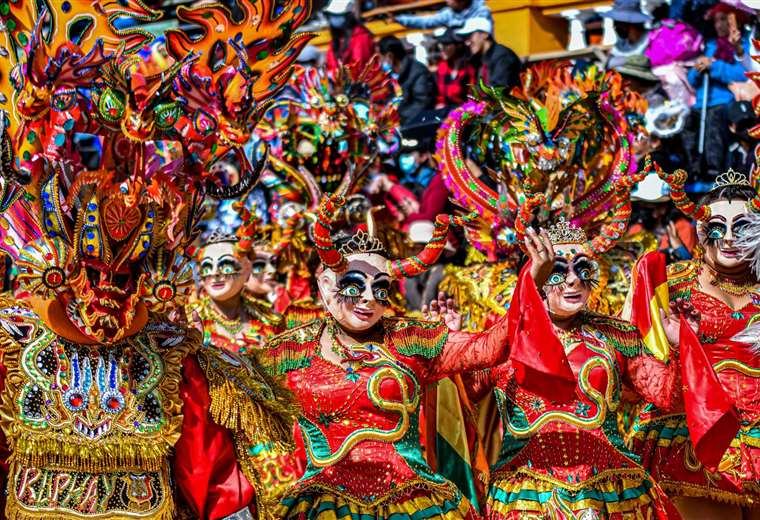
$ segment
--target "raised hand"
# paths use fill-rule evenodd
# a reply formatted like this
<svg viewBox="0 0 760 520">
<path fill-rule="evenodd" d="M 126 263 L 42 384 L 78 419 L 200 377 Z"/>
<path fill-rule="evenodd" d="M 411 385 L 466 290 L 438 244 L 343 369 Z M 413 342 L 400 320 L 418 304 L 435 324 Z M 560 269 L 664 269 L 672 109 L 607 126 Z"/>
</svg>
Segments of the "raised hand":
<svg viewBox="0 0 760 520">
<path fill-rule="evenodd" d="M 661 318 L 666 335 L 670 344 L 675 345 L 679 344 L 680 328 L 680 317 L 684 316 L 691 329 L 696 333 L 698 331 L 701 315 L 689 301 L 679 298 L 669 304 L 670 315 L 666 316 L 664 310 L 660 309 Z"/>
<path fill-rule="evenodd" d="M 442 321 L 450 330 L 455 331 L 461 330 L 463 318 L 456 308 L 455 302 L 452 298 L 448 298 L 445 293 L 439 292 L 437 299 L 433 299 L 429 305 L 424 305 L 422 309 L 422 313 L 426 320 L 433 321 Z"/>
<path fill-rule="evenodd" d="M 555 253 L 551 242 L 546 231 L 542 228 L 538 234 L 531 226 L 526 229 L 525 244 L 528 256 L 531 261 L 530 273 L 535 282 L 537 287 L 542 288 L 553 270 Z"/>
</svg>

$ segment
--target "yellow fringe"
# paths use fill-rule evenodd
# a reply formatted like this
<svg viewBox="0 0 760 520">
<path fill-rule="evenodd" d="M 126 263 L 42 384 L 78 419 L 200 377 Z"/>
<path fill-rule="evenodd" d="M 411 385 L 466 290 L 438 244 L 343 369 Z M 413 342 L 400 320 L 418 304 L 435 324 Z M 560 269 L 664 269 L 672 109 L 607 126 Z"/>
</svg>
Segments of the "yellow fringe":
<svg viewBox="0 0 760 520">
<path fill-rule="evenodd" d="M 300 499 L 290 511 L 282 502 L 273 516 L 277 518 L 293 518 L 303 513 L 311 518 L 322 519 L 347 519 L 360 517 L 375 518 L 388 518 L 396 516 L 410 517 L 447 500 L 456 500 L 456 487 L 443 485 L 438 486 L 419 481 L 413 481 L 401 486 L 389 494 L 371 503 L 364 503 L 344 493 L 320 485 L 310 486 L 293 492 L 298 498 L 311 494 L 314 498 L 312 503 Z M 460 496 L 457 510 L 449 512 L 442 516 L 436 514 L 435 518 L 441 520 L 450 520 L 467 518 L 471 510 L 470 502 L 464 496 Z M 423 496 L 403 498 L 404 494 L 415 488 L 429 491 Z M 347 515 L 336 517 L 335 513 L 339 509 L 349 511 Z M 320 510 L 320 515 L 310 516 Z M 328 504 L 335 507 L 331 509 L 327 508 Z"/>
<path fill-rule="evenodd" d="M 206 374 L 211 402 L 209 411 L 213 421 L 235 433 L 242 431 L 251 446 L 268 442 L 273 449 L 287 451 L 292 450 L 292 428 L 297 416 L 298 409 L 291 394 L 262 372 L 252 367 L 235 366 L 221 358 L 220 353 L 213 349 L 206 349 L 199 353 L 199 361 Z M 246 389 L 254 395 L 249 395 Z"/>
<path fill-rule="evenodd" d="M 61 467 L 77 471 L 96 473 L 117 469 L 125 470 L 157 471 L 162 468 L 169 454 L 169 446 L 165 443 L 148 443 L 145 438 L 121 436 L 115 439 L 109 437 L 109 442 L 78 442 L 77 438 L 71 435 L 56 435 L 49 432 L 44 436 L 34 432 L 23 432 L 14 439 L 10 460 L 24 466 L 45 467 Z"/>
<path fill-rule="evenodd" d="M 234 432 L 240 431 L 245 433 L 246 438 L 250 444 L 255 445 L 263 443 L 269 443 L 276 449 L 283 449 L 288 450 L 292 448 L 292 426 L 295 420 L 288 422 L 289 418 L 293 417 L 289 411 L 274 400 L 265 407 L 251 397 L 247 395 L 227 379 L 219 384 L 209 385 L 209 392 L 211 403 L 209 411 L 214 422 Z M 281 408 L 275 412 L 270 408 L 274 407 Z"/>
</svg>

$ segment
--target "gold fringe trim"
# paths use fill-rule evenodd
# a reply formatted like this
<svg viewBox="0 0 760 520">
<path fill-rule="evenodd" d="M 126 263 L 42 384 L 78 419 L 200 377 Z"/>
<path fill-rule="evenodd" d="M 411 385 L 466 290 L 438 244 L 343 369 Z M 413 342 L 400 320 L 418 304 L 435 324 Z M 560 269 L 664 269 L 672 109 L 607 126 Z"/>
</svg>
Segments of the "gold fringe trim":
<svg viewBox="0 0 760 520">
<path fill-rule="evenodd" d="M 436 483 L 420 479 L 415 479 L 404 483 L 378 498 L 370 502 L 364 501 L 334 487 L 317 482 L 312 483 L 301 486 L 297 484 L 288 491 L 283 499 L 290 497 L 296 498 L 302 495 L 333 495 L 362 508 L 374 508 L 394 502 L 413 491 L 417 490 L 428 491 L 432 495 L 442 498 L 452 500 L 460 493 L 456 485 L 448 481 L 441 483 Z M 468 501 L 462 494 L 462 501 Z"/>
<path fill-rule="evenodd" d="M 210 414 L 214 422 L 234 432 L 240 431 L 245 432 L 246 439 L 253 445 L 264 443 L 270 443 L 275 450 L 292 450 L 292 428 L 295 418 L 289 410 L 275 400 L 268 402 L 266 408 L 246 394 L 229 381 L 223 383 L 209 386 L 209 394 L 211 399 Z M 291 416 L 293 420 L 289 422 Z"/>
<path fill-rule="evenodd" d="M 748 494 L 743 494 L 735 493 L 715 488 L 709 488 L 698 485 L 666 480 L 657 480 L 660 486 L 670 498 L 678 497 L 693 498 L 704 498 L 730 505 L 746 507 L 756 507 L 760 502 L 760 497 L 755 496 Z"/>
<path fill-rule="evenodd" d="M 206 375 L 209 386 L 210 405 L 209 412 L 214 422 L 228 429 L 234 433 L 242 432 L 251 445 L 268 444 L 274 450 L 287 452 L 293 450 L 292 429 L 298 413 L 298 409 L 291 394 L 262 372 L 251 367 L 237 367 L 223 360 L 216 351 L 207 349 L 199 353 L 199 359 Z"/>
<path fill-rule="evenodd" d="M 54 436 L 50 434 L 44 436 L 31 432 L 25 432 L 15 438 L 9 460 L 25 466 L 62 468 L 91 473 L 117 470 L 127 470 L 158 471 L 162 468 L 169 454 L 170 447 L 165 443 L 150 443 L 145 439 L 123 436 L 116 439 L 110 438 L 108 443 L 88 442 L 76 442 L 76 437 L 69 435 Z"/>
</svg>

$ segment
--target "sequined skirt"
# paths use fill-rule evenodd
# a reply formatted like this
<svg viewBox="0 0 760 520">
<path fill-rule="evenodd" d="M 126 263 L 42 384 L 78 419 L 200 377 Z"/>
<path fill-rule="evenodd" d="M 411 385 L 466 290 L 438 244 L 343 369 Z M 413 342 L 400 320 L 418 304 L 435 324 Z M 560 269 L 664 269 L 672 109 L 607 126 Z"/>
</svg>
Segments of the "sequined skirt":
<svg viewBox="0 0 760 520">
<path fill-rule="evenodd" d="M 298 520 L 365 520 L 370 518 L 374 520 L 401 520 L 405 519 L 424 520 L 428 519 L 447 520 L 477 520 L 478 517 L 465 497 L 458 493 L 452 495 L 425 488 L 413 488 L 404 493 L 369 503 L 362 503 L 340 493 L 311 488 L 287 497 L 282 502 L 275 516 L 279 518 Z"/>
<path fill-rule="evenodd" d="M 648 417 L 635 425 L 632 443 L 636 452 L 642 456 L 642 463 L 670 496 L 706 498 L 736 505 L 756 507 L 760 504 L 760 425 L 744 424 L 724 455 L 715 473 L 708 472 L 696 457 L 684 415 L 671 415 L 662 417 Z"/>
<path fill-rule="evenodd" d="M 579 482 L 561 482 L 547 475 L 526 468 L 494 475 L 488 494 L 486 520 L 518 519 L 525 520 L 541 520 L 548 518 L 560 520 L 635 519 L 680 519 L 680 516 L 659 488 L 643 470 L 604 470 L 591 479 Z"/>
</svg>

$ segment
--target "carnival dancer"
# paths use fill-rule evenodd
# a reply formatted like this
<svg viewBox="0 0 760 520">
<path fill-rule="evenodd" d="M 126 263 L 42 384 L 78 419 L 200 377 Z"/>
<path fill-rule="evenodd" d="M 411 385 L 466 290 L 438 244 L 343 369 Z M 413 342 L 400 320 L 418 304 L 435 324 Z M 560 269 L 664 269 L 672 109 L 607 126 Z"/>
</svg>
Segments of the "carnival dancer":
<svg viewBox="0 0 760 520">
<path fill-rule="evenodd" d="M 266 346 L 267 340 L 282 330 L 282 317 L 273 310 L 268 302 L 252 298 L 246 294 L 245 287 L 251 278 L 255 263 L 264 262 L 254 249 L 255 225 L 243 224 L 236 234 L 213 232 L 207 237 L 197 256 L 202 287 L 201 298 L 189 307 L 188 314 L 197 313 L 202 327 L 204 348 L 199 352 L 199 359 L 208 379 L 211 404 L 209 411 L 215 422 L 234 432 L 237 457 L 246 478 L 256 488 L 259 517 L 269 518 L 285 489 L 298 478 L 297 466 L 292 455 L 292 431 L 295 421 L 295 407 L 287 392 L 280 391 L 266 374 L 264 367 L 269 361 Z M 244 210 L 248 214 L 244 221 L 250 223 L 250 213 Z M 266 272 L 266 267 L 260 266 L 260 272 Z M 262 286 L 267 280 L 256 280 Z"/>
<path fill-rule="evenodd" d="M 191 41 L 178 29 L 168 40 L 175 56 L 163 68 L 135 54 L 153 36 L 137 27 L 136 20 L 155 20 L 161 14 L 130 0 L 107 5 L 76 0 L 32 5 L 22 1 L 2 11 L 4 45 L 0 62 L 14 62 L 13 85 L 13 109 L 0 115 L 8 132 L 2 134 L 2 248 L 12 255 L 19 269 L 17 300 L 0 308 L 3 438 L 8 447 L 5 519 L 154 518 L 251 518 L 255 493 L 236 460 L 231 432 L 211 420 L 209 383 L 199 363 L 200 335 L 169 319 L 170 313 L 182 308 L 193 284 L 188 250 L 193 241 L 205 195 L 237 195 L 255 182 L 259 171 L 248 163 L 240 184 L 221 190 L 209 168 L 218 156 L 238 147 L 222 131 L 244 130 L 255 123 L 256 113 L 247 110 L 278 91 L 277 72 L 285 76 L 303 39 L 289 34 L 309 14 L 308 3 L 295 1 L 276 12 L 270 2 L 238 2 L 247 16 L 233 25 L 237 41 L 227 40 L 225 8 L 212 4 L 180 12 L 198 17 L 202 41 L 224 52 L 225 61 L 214 63 L 222 83 L 200 81 L 211 68 L 181 43 Z M 86 158 L 75 138 L 77 133 L 90 134 L 99 144 L 98 153 Z M 198 98 L 213 99 L 200 114 L 190 103 Z M 184 93 L 198 96 L 178 96 L 172 81 L 183 78 Z M 197 134 L 184 131 L 194 122 Z"/>
<path fill-rule="evenodd" d="M 525 242 L 530 263 L 522 271 L 511 305 L 522 305 L 522 298 L 540 288 L 547 305 L 532 313 L 527 336 L 513 346 L 509 362 L 473 375 L 475 397 L 484 390 L 495 389 L 505 435 L 499 460 L 492 468 L 486 515 L 488 519 L 530 518 L 679 518 L 663 493 L 625 445 L 616 412 L 623 399 L 624 382 L 630 385 L 644 401 L 653 401 L 666 408 L 672 406 L 678 380 L 674 364 L 664 365 L 647 352 L 635 327 L 614 318 L 588 311 L 586 306 L 599 274 L 598 256 L 613 246 L 623 233 L 630 210 L 629 200 L 619 200 L 611 225 L 604 226 L 593 240 L 588 240 L 584 231 L 563 220 L 539 233 L 528 227 Z M 543 357 L 547 367 L 543 372 L 526 372 L 521 362 L 527 356 Z M 541 203 L 536 196 L 521 207 L 517 234 L 522 235 L 522 226 L 531 218 L 531 205 Z M 677 344 L 680 321 L 673 313 L 666 324 L 669 339 Z M 692 310 L 685 304 L 674 310 L 691 316 Z M 627 199 L 627 191 L 617 196 Z"/>
<path fill-rule="evenodd" d="M 669 175 L 658 169 L 658 173 L 670 184 L 672 200 L 686 215 L 696 219 L 700 247 L 693 260 L 675 263 L 667 266 L 667 286 L 671 301 L 688 301 L 703 316 L 693 342 L 694 359 L 704 361 L 690 366 L 695 378 L 693 383 L 684 381 L 685 413 L 672 414 L 653 408 L 644 410 L 633 440 L 637 450 L 645 457 L 645 463 L 686 519 L 717 518 L 760 518 L 760 452 L 758 448 L 760 409 L 757 398 L 760 381 L 760 359 L 740 336 L 760 317 L 760 284 L 737 244 L 749 219 L 747 215 L 760 209 L 757 191 L 747 176 L 731 170 L 718 176 L 714 186 L 695 206 L 682 190 L 688 174 L 681 169 Z M 686 352 L 681 346 L 682 364 Z"/>
<path fill-rule="evenodd" d="M 331 235 L 335 219 L 345 201 L 340 195 L 323 199 L 313 235 L 324 267 L 318 274 L 319 292 L 329 316 L 272 339 L 277 374 L 285 376 L 302 409 L 298 420 L 308 459 L 306 473 L 287 494 L 278 513 L 283 518 L 475 518 L 469 504 L 455 485 L 435 474 L 425 462 L 420 448 L 418 420 L 421 393 L 425 385 L 449 374 L 486 367 L 503 361 L 507 356 L 507 318 L 500 319 L 491 330 L 477 335 L 450 331 L 445 323 L 383 317 L 390 300 L 393 280 L 421 273 L 441 255 L 450 223 L 465 224 L 463 219 L 439 215 L 433 239 L 418 256 L 390 261 L 382 243 L 376 238 L 371 217 L 366 230 L 338 237 Z M 447 311 L 443 319 L 455 328 L 461 318 L 456 313 Z"/>
</svg>

